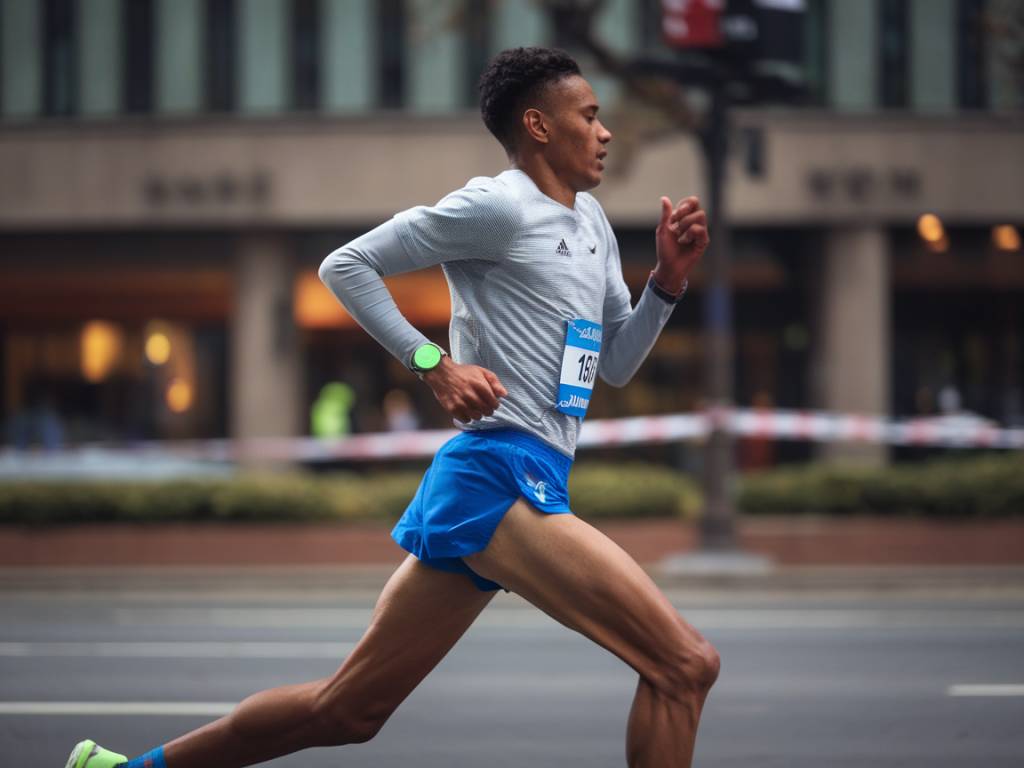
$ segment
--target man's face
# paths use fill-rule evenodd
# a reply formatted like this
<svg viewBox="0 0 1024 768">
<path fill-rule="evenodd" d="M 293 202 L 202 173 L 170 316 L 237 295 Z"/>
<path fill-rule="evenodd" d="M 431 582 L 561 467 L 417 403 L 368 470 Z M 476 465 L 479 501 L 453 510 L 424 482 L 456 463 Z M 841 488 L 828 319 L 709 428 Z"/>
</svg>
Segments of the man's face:
<svg viewBox="0 0 1024 768">
<path fill-rule="evenodd" d="M 592 189 L 601 182 L 604 166 L 602 161 L 607 153 L 606 145 L 613 137 L 597 117 L 598 103 L 590 84 L 581 76 L 572 76 L 562 80 L 550 87 L 544 98 L 544 112 L 549 124 L 549 140 L 545 152 L 552 168 L 576 192 Z"/>
</svg>

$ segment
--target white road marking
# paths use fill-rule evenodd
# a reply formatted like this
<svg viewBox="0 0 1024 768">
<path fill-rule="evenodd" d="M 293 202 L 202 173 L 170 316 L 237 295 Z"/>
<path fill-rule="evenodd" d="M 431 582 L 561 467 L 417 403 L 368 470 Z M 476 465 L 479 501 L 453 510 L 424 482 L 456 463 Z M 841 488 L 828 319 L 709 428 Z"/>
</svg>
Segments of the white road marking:
<svg viewBox="0 0 1024 768">
<path fill-rule="evenodd" d="M 950 686 L 947 692 L 948 696 L 969 697 L 1013 697 L 1024 696 L 1024 684 L 957 684 Z"/>
<path fill-rule="evenodd" d="M 37 702 L 0 702 L 0 715 L 120 715 L 125 716 L 136 715 L 159 716 L 175 715 L 192 716 L 220 716 L 228 713 L 236 707 L 236 703 L 216 702 L 62 702 L 57 701 Z"/>
<path fill-rule="evenodd" d="M 257 642 L 245 641 L 229 642 L 205 641 L 199 642 L 187 641 L 150 642 L 0 642 L 0 657 L 96 657 L 119 658 L 223 658 L 227 659 L 248 658 L 282 659 L 323 658 L 341 659 L 353 649 L 355 643 L 341 642 Z"/>
<path fill-rule="evenodd" d="M 1024 629 L 1024 611 L 988 610 L 837 608 L 730 608 L 683 608 L 680 615 L 700 630 L 732 629 L 737 630 L 787 629 L 792 630 L 877 628 L 940 628 L 947 627 L 988 629 L 997 628 Z M 308 608 L 138 608 L 115 608 L 114 620 L 120 626 L 156 625 L 161 626 L 210 626 L 244 628 L 309 628 L 366 629 L 373 611 L 368 609 Z M 554 620 L 534 608 L 511 608 L 486 612 L 474 623 L 476 627 L 516 627 L 538 629 L 557 625 Z"/>
<path fill-rule="evenodd" d="M 292 628 L 300 627 L 363 628 L 368 626 L 373 610 L 358 608 L 353 609 L 335 608 L 325 609 L 303 608 L 119 608 L 114 610 L 114 621 L 120 625 L 137 625 L 141 624 L 237 627 L 269 627 Z"/>
</svg>

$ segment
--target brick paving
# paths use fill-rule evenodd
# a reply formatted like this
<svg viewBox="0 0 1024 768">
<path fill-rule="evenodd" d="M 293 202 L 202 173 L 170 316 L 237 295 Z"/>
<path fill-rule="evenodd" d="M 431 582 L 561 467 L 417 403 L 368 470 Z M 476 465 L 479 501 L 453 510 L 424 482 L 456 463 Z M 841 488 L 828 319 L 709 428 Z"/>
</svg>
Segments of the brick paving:
<svg viewBox="0 0 1024 768">
<path fill-rule="evenodd" d="M 389 538 L 389 523 L 347 523 L 343 524 L 184 524 L 136 525 L 112 524 L 39 528 L 0 526 L 0 566 L 270 565 L 385 565 L 399 562 L 404 553 Z M 935 521 L 915 519 L 773 517 L 769 518 L 741 518 L 737 524 L 741 549 L 770 557 L 779 565 L 1024 565 L 1024 520 L 976 521 Z M 672 520 L 604 520 L 596 524 L 642 564 L 654 564 L 669 555 L 693 550 L 699 541 L 695 524 Z"/>
</svg>

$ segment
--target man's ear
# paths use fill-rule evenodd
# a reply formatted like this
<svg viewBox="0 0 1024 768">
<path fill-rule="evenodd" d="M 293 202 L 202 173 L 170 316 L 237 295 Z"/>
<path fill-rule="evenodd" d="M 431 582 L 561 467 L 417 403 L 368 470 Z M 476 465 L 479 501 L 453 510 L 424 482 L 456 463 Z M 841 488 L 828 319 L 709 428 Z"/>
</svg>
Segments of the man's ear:
<svg viewBox="0 0 1024 768">
<path fill-rule="evenodd" d="M 529 137 L 540 143 L 548 144 L 549 138 L 549 134 L 546 117 L 541 111 L 535 108 L 530 108 L 525 111 L 523 115 L 522 121 L 524 129 Z"/>
</svg>

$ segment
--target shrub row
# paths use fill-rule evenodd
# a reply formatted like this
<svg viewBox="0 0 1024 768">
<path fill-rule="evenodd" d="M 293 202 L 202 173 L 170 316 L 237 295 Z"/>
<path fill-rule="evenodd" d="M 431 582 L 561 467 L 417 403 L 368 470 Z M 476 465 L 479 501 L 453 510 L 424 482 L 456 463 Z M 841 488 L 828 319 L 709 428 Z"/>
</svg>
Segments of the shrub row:
<svg viewBox="0 0 1024 768">
<path fill-rule="evenodd" d="M 1013 453 L 965 459 L 945 459 L 922 463 L 871 469 L 818 464 L 792 469 L 782 469 L 744 477 L 737 500 L 739 509 L 750 514 L 780 514 L 810 513 L 844 515 L 856 513 L 896 515 L 917 515 L 937 517 L 1004 517 L 1024 515 L 1024 456 Z"/>
<path fill-rule="evenodd" d="M 17 481 L 0 484 L 0 524 L 42 525 L 93 522 L 137 522 L 142 523 L 244 521 L 261 522 L 332 521 L 398 518 L 416 491 L 421 472 L 393 471 L 367 474 L 340 473 L 329 475 L 273 474 L 147 482 L 100 481 Z M 700 496 L 692 482 L 667 468 L 642 465 L 600 465 L 581 462 L 571 475 L 570 492 L 574 507 L 588 517 L 621 517 L 695 515 L 700 507 Z"/>
<path fill-rule="evenodd" d="M 273 474 L 147 482 L 19 481 L 0 483 L 0 524 L 38 525 L 92 522 L 160 522 L 397 520 L 416 491 L 422 473 L 413 471 L 389 471 L 366 474 L 338 473 L 329 475 Z M 736 504 L 742 512 L 752 514 L 851 514 L 920 515 L 939 517 L 1004 517 L 1024 515 L 1024 455 L 1012 454 L 871 469 L 820 464 L 774 470 L 742 478 Z M 671 517 L 695 518 L 703 502 L 695 481 L 670 468 L 640 464 L 612 464 L 580 461 L 570 477 L 570 494 L 574 510 L 586 518 Z"/>
</svg>

